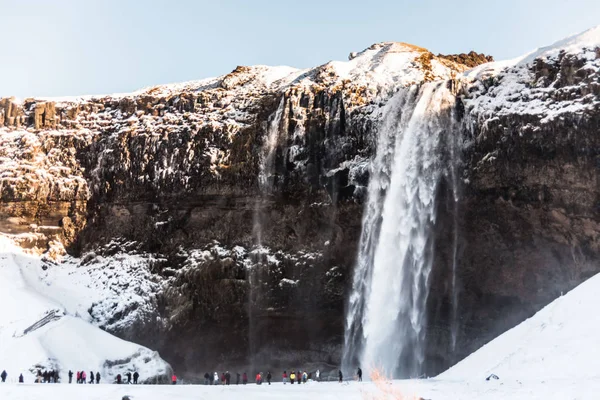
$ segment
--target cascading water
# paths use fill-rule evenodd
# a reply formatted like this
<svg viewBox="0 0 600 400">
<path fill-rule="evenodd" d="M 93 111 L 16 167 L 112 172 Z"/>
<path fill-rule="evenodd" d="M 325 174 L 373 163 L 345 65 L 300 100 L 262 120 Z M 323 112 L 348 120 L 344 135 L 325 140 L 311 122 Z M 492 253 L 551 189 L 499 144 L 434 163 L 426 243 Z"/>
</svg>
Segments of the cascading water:
<svg viewBox="0 0 600 400">
<path fill-rule="evenodd" d="M 385 374 L 396 377 L 419 376 L 423 368 L 425 353 L 426 304 L 429 292 L 429 280 L 433 259 L 433 227 L 436 221 L 436 198 L 443 176 L 455 183 L 455 171 L 450 165 L 454 157 L 447 151 L 458 143 L 453 136 L 455 97 L 449 88 L 451 81 L 425 84 L 421 86 L 402 89 L 390 100 L 384 111 L 375 157 L 373 161 L 358 256 L 346 320 L 346 335 L 343 365 L 347 370 L 359 364 L 365 368 L 381 368 Z"/>
<path fill-rule="evenodd" d="M 248 335 L 250 367 L 254 371 L 255 357 L 259 350 L 256 338 L 257 324 L 255 313 L 255 308 L 260 309 L 262 303 L 260 286 L 263 276 L 262 274 L 266 251 L 263 247 L 263 211 L 268 201 L 268 196 L 272 193 L 277 147 L 283 131 L 281 127 L 285 108 L 285 99 L 283 95 L 277 109 L 270 117 L 267 124 L 266 135 L 260 153 L 259 163 L 258 184 L 260 195 L 255 199 L 253 223 L 253 235 L 255 242 L 255 247 L 252 253 L 254 257 L 254 264 L 248 272 L 249 296 L 248 316 L 249 326 Z"/>
<path fill-rule="evenodd" d="M 257 248 L 262 248 L 262 210 L 266 196 L 271 194 L 273 186 L 273 178 L 277 148 L 282 130 L 281 123 L 284 116 L 285 104 L 285 96 L 282 96 L 277 109 L 271 116 L 268 122 L 265 141 L 262 146 L 259 160 L 258 183 L 260 195 L 256 200 L 255 207 L 253 232 Z"/>
</svg>

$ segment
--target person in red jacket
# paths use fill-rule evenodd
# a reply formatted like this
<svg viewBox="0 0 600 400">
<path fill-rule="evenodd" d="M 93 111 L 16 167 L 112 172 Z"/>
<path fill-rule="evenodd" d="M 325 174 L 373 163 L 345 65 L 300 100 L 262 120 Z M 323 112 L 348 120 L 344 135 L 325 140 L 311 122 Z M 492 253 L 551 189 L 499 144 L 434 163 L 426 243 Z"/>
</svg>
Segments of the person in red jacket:
<svg viewBox="0 0 600 400">
<path fill-rule="evenodd" d="M 248 382 L 248 377 L 246 372 L 243 373 L 242 381 L 245 386 Z"/>
<path fill-rule="evenodd" d="M 284 371 L 282 376 L 283 384 L 285 385 L 287 383 L 288 377 L 287 373 L 288 372 Z"/>
<path fill-rule="evenodd" d="M 171 380 L 172 378 L 172 384 L 175 385 L 176 385 L 177 381 L 177 378 L 175 374 L 173 374 Z"/>
<path fill-rule="evenodd" d="M 261 385 L 262 383 L 262 377 L 261 373 L 258 373 L 256 376 L 256 383 L 257 385 Z"/>
</svg>

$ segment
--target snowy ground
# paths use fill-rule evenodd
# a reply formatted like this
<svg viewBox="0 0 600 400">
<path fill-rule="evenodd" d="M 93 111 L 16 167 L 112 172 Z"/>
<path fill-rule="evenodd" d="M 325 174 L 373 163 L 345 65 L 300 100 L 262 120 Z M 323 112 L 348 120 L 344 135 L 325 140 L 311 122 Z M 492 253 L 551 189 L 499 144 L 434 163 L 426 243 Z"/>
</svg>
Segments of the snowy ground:
<svg viewBox="0 0 600 400">
<path fill-rule="evenodd" d="M 45 279 L 47 272 L 42 268 L 43 264 L 39 257 L 28 255 L 18 248 L 6 237 L 0 235 L 0 370 L 6 370 L 9 375 L 9 380 L 17 378 L 20 373 L 24 374 L 26 382 L 32 382 L 37 369 L 46 370 L 58 369 L 64 381 L 68 370 L 81 370 L 99 372 L 105 381 L 112 381 L 117 374 L 137 370 L 142 380 L 158 375 L 169 376 L 170 368 L 155 351 L 117 338 L 93 325 L 85 306 L 95 298 L 91 294 L 93 287 L 84 285 L 80 287 L 56 285 Z"/>
<path fill-rule="evenodd" d="M 250 384 L 246 386 L 214 386 L 180 385 L 176 386 L 164 385 L 142 385 L 138 386 L 112 385 L 89 385 L 0 384 L 0 398 L 14 400 L 32 400 L 36 399 L 59 400 L 121 400 L 124 395 L 129 395 L 134 400 L 152 400 L 175 399 L 179 400 L 216 399 L 222 400 L 237 399 L 253 400 L 258 399 L 340 399 L 349 400 L 394 399 L 411 400 L 420 398 L 435 400 L 465 400 L 469 399 L 486 400 L 536 400 L 597 399 L 600 392 L 600 380 L 582 382 L 554 380 L 525 381 L 520 383 L 516 381 L 456 381 L 431 379 L 418 381 L 396 381 L 392 384 L 385 385 L 388 395 L 371 383 L 360 383 L 354 382 L 342 384 L 332 383 L 311 383 L 304 385 L 283 385 L 278 383 L 271 386 Z M 388 392 L 393 392 L 397 396 L 391 396 Z"/>
</svg>

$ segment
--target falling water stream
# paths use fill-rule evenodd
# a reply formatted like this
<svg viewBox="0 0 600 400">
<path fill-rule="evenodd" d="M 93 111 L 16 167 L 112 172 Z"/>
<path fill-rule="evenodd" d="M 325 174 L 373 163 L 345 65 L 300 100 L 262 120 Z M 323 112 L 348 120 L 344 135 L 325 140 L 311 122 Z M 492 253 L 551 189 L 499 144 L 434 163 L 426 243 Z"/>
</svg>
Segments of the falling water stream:
<svg viewBox="0 0 600 400">
<path fill-rule="evenodd" d="M 277 109 L 269 118 L 264 141 L 259 154 L 259 163 L 258 180 L 259 194 L 254 201 L 253 234 L 255 245 L 253 250 L 254 258 L 254 264 L 248 272 L 249 296 L 248 316 L 249 324 L 248 335 L 250 367 L 254 371 L 256 357 L 259 350 L 257 339 L 257 317 L 255 313 L 256 308 L 260 308 L 262 292 L 260 288 L 260 283 L 262 279 L 262 267 L 265 262 L 265 251 L 263 244 L 264 208 L 268 207 L 269 197 L 272 193 L 277 147 L 283 131 L 281 127 L 285 108 L 285 97 L 282 96 Z"/>
<path fill-rule="evenodd" d="M 436 221 L 436 200 L 442 178 L 447 179 L 452 186 L 456 186 L 456 171 L 453 166 L 456 156 L 454 130 L 455 97 L 449 88 L 451 81 L 429 83 L 402 89 L 389 101 L 384 111 L 379 132 L 376 154 L 372 166 L 358 255 L 346 319 L 346 333 L 343 365 L 350 370 L 358 363 L 365 368 L 380 368 L 385 374 L 397 377 L 418 376 L 422 373 L 425 357 L 426 302 L 428 298 L 433 259 L 434 241 L 433 228 Z M 452 276 L 453 292 L 456 285 L 455 271 L 456 254 L 454 253 Z M 453 189 L 456 204 L 457 190 Z"/>
</svg>

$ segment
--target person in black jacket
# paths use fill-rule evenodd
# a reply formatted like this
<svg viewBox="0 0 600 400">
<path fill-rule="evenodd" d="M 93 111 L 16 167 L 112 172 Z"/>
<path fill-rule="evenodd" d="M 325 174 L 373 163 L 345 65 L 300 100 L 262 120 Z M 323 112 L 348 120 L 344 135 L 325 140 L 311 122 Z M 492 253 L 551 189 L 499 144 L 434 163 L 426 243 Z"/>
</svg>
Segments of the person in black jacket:
<svg viewBox="0 0 600 400">
<path fill-rule="evenodd" d="M 131 384 L 132 375 L 131 372 L 128 372 L 125 374 L 127 378 L 127 384 Z"/>
<path fill-rule="evenodd" d="M 360 367 L 359 367 L 357 371 L 358 381 L 361 382 L 362 380 L 362 371 Z"/>
<path fill-rule="evenodd" d="M 68 372 L 69 384 L 73 383 L 72 382 L 73 373 L 70 369 Z"/>
<path fill-rule="evenodd" d="M 341 370 L 340 369 L 338 374 L 339 380 L 339 382 L 342 383 L 343 381 L 343 375 Z"/>
<path fill-rule="evenodd" d="M 139 374 L 136 370 L 133 375 L 133 380 L 134 384 L 137 384 L 138 382 Z"/>
<path fill-rule="evenodd" d="M 267 381 L 270 386 L 271 383 L 272 376 L 270 372 L 271 371 L 268 371 L 267 376 Z"/>
<path fill-rule="evenodd" d="M 101 377 L 99 373 L 100 372 L 96 372 L 96 377 L 95 375 L 96 380 L 96 384 L 99 384 Z"/>
<path fill-rule="evenodd" d="M 5 370 L 4 369 L 0 375 L 0 378 L 2 382 L 5 382 L 7 377 L 7 374 Z"/>
</svg>

